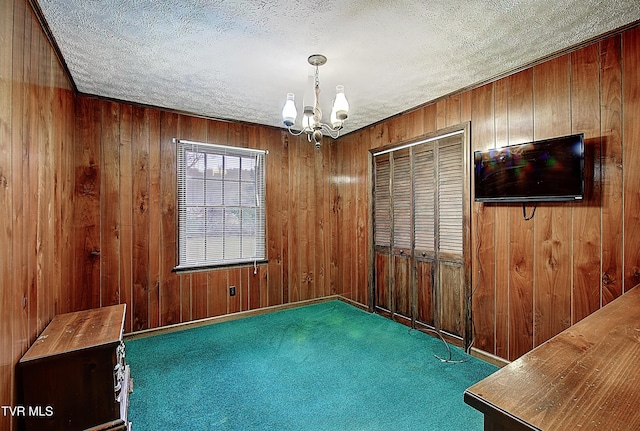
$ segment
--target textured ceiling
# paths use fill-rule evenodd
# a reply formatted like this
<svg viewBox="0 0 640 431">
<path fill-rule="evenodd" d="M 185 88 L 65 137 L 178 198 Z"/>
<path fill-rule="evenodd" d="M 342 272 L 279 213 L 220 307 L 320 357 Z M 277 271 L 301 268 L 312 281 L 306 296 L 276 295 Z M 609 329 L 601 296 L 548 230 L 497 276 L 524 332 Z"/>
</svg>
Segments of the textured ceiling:
<svg viewBox="0 0 640 431">
<path fill-rule="evenodd" d="M 640 19 L 640 0 L 399 0 L 395 1 L 373 0 L 341 1 L 331 0 L 108 0 L 39 0 L 39 5 L 80 92 L 178 110 L 214 118 L 237 120 L 282 127 L 281 111 L 288 92 L 295 92 L 299 113 L 309 74 L 314 73 L 306 58 L 313 53 L 325 54 L 329 61 L 320 68 L 321 104 L 327 120 L 336 84 L 343 84 L 351 109 L 344 130 L 353 131 L 471 85 L 476 84 Z"/>
</svg>

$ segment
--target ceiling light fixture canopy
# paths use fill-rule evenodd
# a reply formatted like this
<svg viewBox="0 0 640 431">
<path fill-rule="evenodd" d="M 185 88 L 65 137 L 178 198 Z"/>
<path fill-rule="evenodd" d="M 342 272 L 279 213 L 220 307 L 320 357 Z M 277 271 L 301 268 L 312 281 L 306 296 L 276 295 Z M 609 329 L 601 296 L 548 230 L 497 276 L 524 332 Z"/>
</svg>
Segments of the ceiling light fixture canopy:
<svg viewBox="0 0 640 431">
<path fill-rule="evenodd" d="M 303 112 L 301 130 L 295 133 L 292 128 L 295 124 L 297 116 L 297 110 L 295 104 L 295 97 L 294 93 L 288 93 L 286 101 L 282 111 L 283 121 L 290 133 L 295 136 L 301 135 L 303 133 L 307 134 L 309 142 L 314 141 L 316 148 L 319 148 L 322 140 L 324 130 L 334 139 L 338 137 L 345 121 L 348 117 L 349 105 L 344 92 L 344 86 L 339 84 L 336 88 L 336 93 L 330 117 L 330 124 L 322 122 L 322 112 L 320 108 L 319 101 L 320 88 L 319 81 L 319 66 L 324 65 L 328 59 L 323 55 L 319 54 L 315 54 L 308 57 L 308 63 L 315 67 L 315 77 L 313 85 L 313 100 L 303 100 Z"/>
</svg>

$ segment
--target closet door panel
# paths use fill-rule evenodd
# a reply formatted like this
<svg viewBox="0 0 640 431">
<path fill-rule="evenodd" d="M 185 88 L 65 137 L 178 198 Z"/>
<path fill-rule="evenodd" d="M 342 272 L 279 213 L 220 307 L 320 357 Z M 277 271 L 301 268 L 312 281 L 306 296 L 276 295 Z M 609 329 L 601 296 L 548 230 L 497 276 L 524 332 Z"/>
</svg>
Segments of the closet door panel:
<svg viewBox="0 0 640 431">
<path fill-rule="evenodd" d="M 412 318 L 412 291 L 411 284 L 411 259 L 407 256 L 394 256 L 394 285 L 395 307 L 395 313 L 408 318 Z"/>
<path fill-rule="evenodd" d="M 406 256 L 410 255 L 412 248 L 413 224 L 412 189 L 412 178 L 410 153 L 408 149 L 395 152 L 393 156 L 392 175 L 392 234 L 394 254 L 403 254 Z"/>
<path fill-rule="evenodd" d="M 456 255 L 462 260 L 463 254 L 463 195 L 464 179 L 462 145 L 458 136 L 457 141 L 453 143 L 445 142 L 439 147 L 438 168 L 438 252 Z"/>
<path fill-rule="evenodd" d="M 411 155 L 409 149 L 393 152 L 392 177 L 392 222 L 393 262 L 393 291 L 395 302 L 395 313 L 408 318 L 412 318 L 412 273 L 411 269 L 413 242 L 413 213 Z"/>
<path fill-rule="evenodd" d="M 375 305 L 385 311 L 389 311 L 392 309 L 391 304 L 391 298 L 392 298 L 390 286 L 390 254 L 388 253 L 376 251 L 375 256 Z"/>
<path fill-rule="evenodd" d="M 422 323 L 435 327 L 434 312 L 435 299 L 433 295 L 434 273 L 434 260 L 423 260 L 421 259 L 416 261 L 416 272 L 417 282 L 416 280 L 417 289 L 416 320 Z"/>
<path fill-rule="evenodd" d="M 413 192 L 414 206 L 414 254 L 416 261 L 416 321 L 435 327 L 434 316 L 434 273 L 436 254 L 435 242 L 436 234 L 436 214 L 437 190 L 434 143 L 428 143 L 415 147 L 413 161 L 414 176 Z"/>
<path fill-rule="evenodd" d="M 463 304 L 464 304 L 464 268 L 463 263 L 441 260 L 438 262 L 439 286 L 439 299 L 438 314 L 440 321 L 440 329 L 456 336 L 462 337 L 464 332 Z"/>
<path fill-rule="evenodd" d="M 434 149 L 432 144 L 425 144 L 414 151 L 413 197 L 414 201 L 414 232 L 416 256 L 425 255 L 428 253 L 432 255 L 435 251 L 436 204 L 436 197 L 437 185 L 436 180 L 435 157 Z"/>
<path fill-rule="evenodd" d="M 392 309 L 391 266 L 391 249 L 392 215 L 391 208 L 392 204 L 391 197 L 391 162 L 389 153 L 374 158 L 374 189 L 373 198 L 374 214 L 373 218 L 374 228 L 375 266 L 374 273 L 375 287 L 374 298 L 376 307 L 388 312 Z"/>
</svg>

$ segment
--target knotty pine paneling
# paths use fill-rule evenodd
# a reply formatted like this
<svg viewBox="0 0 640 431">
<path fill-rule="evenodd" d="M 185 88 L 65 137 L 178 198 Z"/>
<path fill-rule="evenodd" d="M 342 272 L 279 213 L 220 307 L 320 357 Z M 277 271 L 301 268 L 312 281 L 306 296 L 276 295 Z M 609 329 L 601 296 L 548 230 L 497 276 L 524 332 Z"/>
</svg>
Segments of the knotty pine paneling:
<svg viewBox="0 0 640 431">
<path fill-rule="evenodd" d="M 337 215 L 335 229 L 341 239 L 336 256 L 340 283 L 353 282 L 347 275 L 359 272 L 362 264 L 346 251 L 349 243 L 358 244 L 358 235 L 353 233 L 360 222 L 345 214 L 345 208 L 357 208 L 371 198 L 370 173 L 359 166 L 371 163 L 363 154 L 370 149 L 404 141 L 470 119 L 472 151 L 573 133 L 585 133 L 588 159 L 587 197 L 582 202 L 539 204 L 533 220 L 524 221 L 520 204 L 472 204 L 471 236 L 473 245 L 470 265 L 475 347 L 509 360 L 515 359 L 622 294 L 640 282 L 640 252 L 635 245 L 640 241 L 640 176 L 636 168 L 640 161 L 640 97 L 640 78 L 637 71 L 640 66 L 640 30 L 636 27 L 484 85 L 443 99 L 340 138 L 335 144 L 338 161 L 332 167 L 336 180 Z M 366 288 L 360 278 L 356 278 L 356 291 Z M 371 247 L 371 238 L 366 238 L 366 247 Z"/>
<path fill-rule="evenodd" d="M 31 8 L 24 0 L 0 1 L 0 125 L 0 245 L 0 390 L 0 406 L 17 406 L 15 364 L 54 315 L 64 311 L 71 305 L 65 280 L 70 271 L 73 253 L 71 249 L 73 182 L 74 93 Z M 8 415 L 0 415 L 0 430 L 15 430 L 18 424 Z"/>
</svg>

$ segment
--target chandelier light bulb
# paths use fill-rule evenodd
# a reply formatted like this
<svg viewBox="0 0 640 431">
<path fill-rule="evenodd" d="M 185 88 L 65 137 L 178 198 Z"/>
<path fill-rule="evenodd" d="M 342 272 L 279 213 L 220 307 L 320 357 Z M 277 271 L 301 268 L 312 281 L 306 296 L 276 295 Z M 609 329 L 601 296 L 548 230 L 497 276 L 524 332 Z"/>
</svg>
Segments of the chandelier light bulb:
<svg viewBox="0 0 640 431">
<path fill-rule="evenodd" d="M 295 106 L 294 97 L 294 93 L 287 93 L 287 99 L 283 108 L 282 113 L 283 121 L 285 125 L 289 128 L 293 126 L 295 122 L 297 115 L 297 110 Z"/>
<path fill-rule="evenodd" d="M 336 88 L 336 96 L 333 108 L 335 110 L 337 119 L 343 121 L 348 117 L 349 104 L 344 93 L 344 86 L 339 84 Z"/>
<path fill-rule="evenodd" d="M 315 122 L 313 116 L 313 112 L 312 108 L 307 106 L 308 107 L 305 107 L 302 119 L 302 130 L 306 132 L 307 133 L 311 133 L 313 130 L 313 124 L 315 124 Z"/>
<path fill-rule="evenodd" d="M 335 103 L 331 112 L 330 119 L 331 126 L 335 129 L 338 129 L 342 127 L 342 121 L 337 118 L 337 112 L 336 114 Z"/>
</svg>

